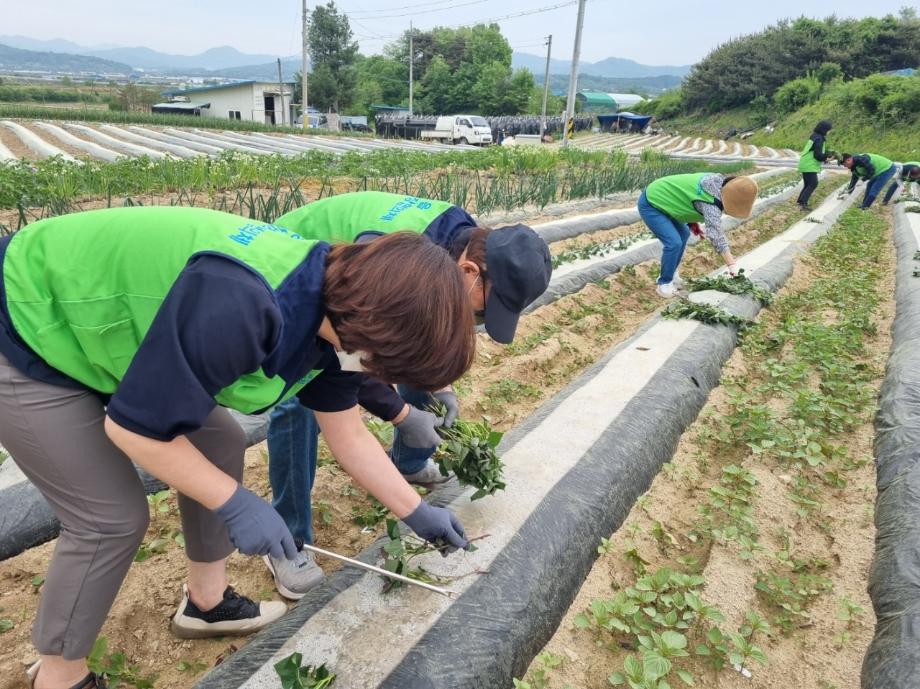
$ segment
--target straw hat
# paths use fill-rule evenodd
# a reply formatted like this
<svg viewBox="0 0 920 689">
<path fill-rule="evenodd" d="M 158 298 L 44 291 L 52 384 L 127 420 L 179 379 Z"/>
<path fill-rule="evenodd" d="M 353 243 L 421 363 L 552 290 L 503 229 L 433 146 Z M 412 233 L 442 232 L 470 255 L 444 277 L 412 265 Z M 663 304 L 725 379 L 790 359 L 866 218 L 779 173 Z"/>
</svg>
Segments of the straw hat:
<svg viewBox="0 0 920 689">
<path fill-rule="evenodd" d="M 755 180 L 748 177 L 737 177 L 727 182 L 722 188 L 722 203 L 725 213 L 735 218 L 749 218 L 758 193 L 758 186 Z"/>
</svg>

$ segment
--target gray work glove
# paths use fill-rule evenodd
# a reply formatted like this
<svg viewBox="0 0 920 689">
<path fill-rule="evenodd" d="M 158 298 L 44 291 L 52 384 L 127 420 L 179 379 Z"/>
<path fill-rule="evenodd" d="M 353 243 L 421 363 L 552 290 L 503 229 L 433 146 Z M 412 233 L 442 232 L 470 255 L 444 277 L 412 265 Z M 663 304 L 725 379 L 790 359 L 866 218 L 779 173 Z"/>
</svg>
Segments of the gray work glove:
<svg viewBox="0 0 920 689">
<path fill-rule="evenodd" d="M 440 507 L 435 507 L 422 500 L 416 509 L 409 515 L 401 520 L 409 527 L 423 540 L 434 543 L 441 539 L 449 546 L 441 551 L 442 556 L 446 557 L 448 553 L 454 552 L 459 548 L 465 549 L 469 547 L 463 527 L 454 513 L 448 509 Z"/>
<path fill-rule="evenodd" d="M 399 429 L 402 441 L 408 446 L 414 448 L 428 448 L 440 446 L 442 440 L 435 429 L 443 425 L 444 420 L 431 412 L 424 411 L 409 404 L 409 414 L 395 426 Z"/>
<path fill-rule="evenodd" d="M 298 552 L 292 534 L 282 518 L 272 506 L 244 487 L 239 485 L 231 498 L 214 512 L 224 520 L 231 543 L 242 553 L 248 555 L 264 555 L 268 554 L 277 559 L 284 557 L 291 560 L 295 559 Z"/>
<path fill-rule="evenodd" d="M 458 399 L 452 388 L 447 390 L 431 393 L 432 397 L 445 406 L 446 410 L 446 414 L 443 421 L 443 427 L 450 428 L 458 417 L 460 412 Z"/>
</svg>

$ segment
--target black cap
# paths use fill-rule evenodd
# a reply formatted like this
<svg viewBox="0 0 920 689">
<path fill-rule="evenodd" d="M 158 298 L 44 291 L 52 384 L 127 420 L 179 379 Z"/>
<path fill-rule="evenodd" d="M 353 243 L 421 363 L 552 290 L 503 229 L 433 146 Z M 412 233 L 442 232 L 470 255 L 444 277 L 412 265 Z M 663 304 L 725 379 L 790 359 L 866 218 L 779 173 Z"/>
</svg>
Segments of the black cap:
<svg viewBox="0 0 920 689">
<path fill-rule="evenodd" d="M 499 343 L 508 344 L 513 340 L 520 314 L 526 307 L 544 292 L 549 284 L 552 271 L 552 262 L 547 243 L 532 229 L 523 224 L 495 229 L 489 233 L 486 243 L 486 259 L 487 277 L 491 286 L 485 309 L 485 328 L 490 337 Z"/>
</svg>

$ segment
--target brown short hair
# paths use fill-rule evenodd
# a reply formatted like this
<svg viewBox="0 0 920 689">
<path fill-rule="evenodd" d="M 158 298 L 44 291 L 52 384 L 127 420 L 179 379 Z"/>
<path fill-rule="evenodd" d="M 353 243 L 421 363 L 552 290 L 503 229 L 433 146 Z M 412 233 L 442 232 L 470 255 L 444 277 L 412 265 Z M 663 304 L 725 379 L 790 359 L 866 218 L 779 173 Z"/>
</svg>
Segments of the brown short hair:
<svg viewBox="0 0 920 689">
<path fill-rule="evenodd" d="M 403 383 L 422 390 L 438 390 L 457 380 L 471 366 L 475 351 L 474 321 L 460 269 L 445 250 L 418 233 L 397 232 L 368 243 L 334 245 L 327 258 L 323 294 L 327 314 L 346 352 L 367 351 L 361 363 L 371 375 L 391 383 Z"/>
<path fill-rule="evenodd" d="M 489 234 L 493 231 L 490 227 L 481 227 L 468 228 L 460 233 L 451 246 L 449 252 L 452 258 L 458 262 L 465 251 L 467 259 L 477 264 L 481 272 L 486 272 L 486 244 Z"/>
</svg>

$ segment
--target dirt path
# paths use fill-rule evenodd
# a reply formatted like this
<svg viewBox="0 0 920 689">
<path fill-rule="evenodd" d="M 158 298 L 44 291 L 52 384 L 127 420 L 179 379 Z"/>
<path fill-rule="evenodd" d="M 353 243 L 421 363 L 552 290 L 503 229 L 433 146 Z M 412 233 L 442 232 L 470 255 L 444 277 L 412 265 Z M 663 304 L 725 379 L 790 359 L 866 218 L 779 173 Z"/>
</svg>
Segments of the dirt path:
<svg viewBox="0 0 920 689">
<path fill-rule="evenodd" d="M 536 409 L 612 346 L 628 337 L 663 303 L 654 293 L 655 261 L 632 268 L 541 308 L 522 318 L 515 344 L 505 348 L 480 335 L 474 367 L 456 386 L 466 418 L 487 417 L 497 430 L 507 430 Z M 178 545 L 170 542 L 165 551 L 132 566 L 103 631 L 111 650 L 121 652 L 145 674 L 157 674 L 156 687 L 185 689 L 230 650 L 230 640 L 178 641 L 169 634 L 168 619 L 173 614 L 185 573 L 184 556 Z M 23 688 L 21 671 L 35 657 L 28 634 L 38 598 L 32 579 L 42 574 L 54 546 L 52 542 L 0 563 L 0 619 L 7 618 L 16 626 L 0 637 L 0 689 Z M 355 554 L 382 534 L 382 520 L 374 527 L 362 529 L 352 521 L 353 512 L 372 512 L 372 505 L 323 450 L 314 490 L 316 544 L 344 554 Z M 791 201 L 730 233 L 735 252 L 739 255 L 781 231 L 804 214 Z M 276 598 L 272 580 L 259 559 L 234 555 L 230 560 L 230 581 L 238 590 L 254 598 Z M 246 485 L 264 497 L 269 494 L 265 446 L 250 449 L 246 464 Z M 684 273 L 689 278 L 717 268 L 719 261 L 707 243 L 689 248 Z M 169 513 L 155 515 L 146 542 L 174 532 L 179 526 L 174 497 L 169 498 Z M 338 568 L 328 561 L 319 561 L 327 572 Z M 817 203 L 828 188 L 819 188 Z M 246 640 L 232 641 L 239 648 Z"/>
<path fill-rule="evenodd" d="M 852 406 L 853 420 L 841 433 L 833 433 L 833 405 L 813 421 L 830 427 L 811 438 L 833 456 L 816 471 L 768 458 L 772 450 L 751 438 L 764 418 L 793 416 L 790 400 L 803 406 L 826 389 L 833 376 L 823 377 L 804 364 L 810 352 L 795 352 L 796 342 L 782 339 L 788 319 L 801 319 L 803 326 L 830 337 L 845 331 L 843 314 L 836 308 L 820 308 L 817 284 L 828 272 L 811 254 L 798 261 L 794 274 L 780 293 L 775 307 L 761 313 L 762 328 L 753 331 L 724 367 L 721 387 L 714 390 L 701 414 L 684 435 L 673 458 L 608 542 L 554 636 L 530 667 L 525 678 L 530 689 L 593 689 L 611 686 L 608 676 L 623 669 L 625 658 L 636 649 L 629 635 L 600 632 L 588 620 L 590 607 L 635 584 L 638 576 L 666 567 L 703 576 L 702 597 L 724 613 L 723 631 L 739 629 L 748 610 L 756 610 L 771 626 L 769 633 L 755 632 L 754 642 L 766 653 L 766 666 L 750 661 L 751 679 L 730 668 L 716 673 L 698 657 L 680 666 L 692 669 L 697 685 L 713 689 L 805 689 L 852 689 L 859 686 L 859 669 L 875 623 L 865 588 L 874 545 L 873 509 L 875 494 L 872 415 L 890 346 L 889 328 L 894 314 L 894 253 L 889 231 L 880 243 L 878 278 L 866 293 L 872 320 L 863 327 L 864 344 L 851 371 L 866 371 L 864 379 L 840 387 L 862 401 Z M 749 516 L 753 543 L 707 535 L 707 519 L 718 519 L 713 488 L 737 488 L 738 482 L 726 481 L 729 466 L 751 479 Z M 802 390 L 778 393 L 765 369 L 782 378 L 785 368 L 802 365 Z M 728 438 L 745 433 L 758 451 Z M 685 685 L 672 675 L 671 687 Z M 734 525 L 748 523 L 740 515 Z"/>
</svg>

